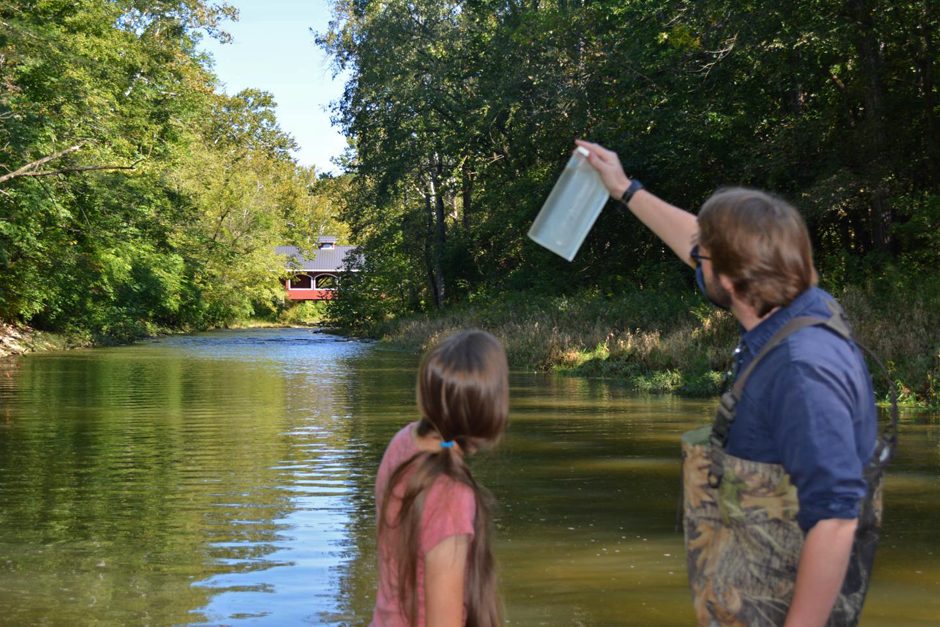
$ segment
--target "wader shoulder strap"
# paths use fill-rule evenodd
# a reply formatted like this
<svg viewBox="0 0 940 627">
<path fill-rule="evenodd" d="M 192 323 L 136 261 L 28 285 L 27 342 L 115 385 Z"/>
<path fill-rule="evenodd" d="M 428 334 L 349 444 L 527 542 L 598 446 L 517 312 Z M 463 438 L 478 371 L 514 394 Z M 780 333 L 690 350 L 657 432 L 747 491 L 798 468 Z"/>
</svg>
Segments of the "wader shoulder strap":
<svg viewBox="0 0 940 627">
<path fill-rule="evenodd" d="M 876 460 L 882 466 L 888 462 L 896 445 L 897 439 L 898 412 L 896 388 L 888 375 L 887 370 L 878 358 L 866 347 L 855 340 L 843 308 L 833 299 L 826 304 L 832 315 L 828 318 L 805 316 L 793 318 L 775 333 L 738 377 L 731 388 L 721 396 L 709 440 L 711 445 L 724 449 L 727 442 L 731 425 L 735 418 L 737 405 L 741 398 L 747 380 L 765 356 L 796 331 L 809 326 L 824 326 L 843 338 L 860 346 L 877 364 L 888 381 L 891 394 L 891 419 L 882 439 L 885 445 L 879 444 Z M 721 482 L 722 470 L 714 463 L 709 474 L 709 481 L 715 488 Z"/>
<path fill-rule="evenodd" d="M 736 407 L 742 395 L 746 382 L 755 369 L 767 354 L 783 342 L 790 335 L 803 328 L 810 326 L 826 324 L 829 319 L 805 316 L 792 319 L 773 335 L 749 364 L 736 379 L 732 387 L 721 396 L 710 438 L 710 444 L 724 449 L 736 412 Z"/>
<path fill-rule="evenodd" d="M 891 408 L 890 413 L 890 420 L 877 444 L 876 451 L 871 463 L 884 467 L 891 458 L 897 445 L 899 414 L 897 387 L 890 377 L 888 370 L 874 352 L 854 338 L 846 315 L 840 304 L 835 299 L 826 303 L 832 315 L 826 323 L 827 327 L 838 333 L 848 340 L 853 342 L 865 352 L 878 367 L 887 384 L 890 395 Z"/>
</svg>

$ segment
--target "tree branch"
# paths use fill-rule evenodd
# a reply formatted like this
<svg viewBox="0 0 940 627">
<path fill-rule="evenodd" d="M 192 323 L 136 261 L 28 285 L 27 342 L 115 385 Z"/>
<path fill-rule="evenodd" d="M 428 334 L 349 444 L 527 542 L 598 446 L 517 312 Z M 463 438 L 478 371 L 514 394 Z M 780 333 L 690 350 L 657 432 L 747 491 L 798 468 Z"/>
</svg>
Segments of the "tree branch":
<svg viewBox="0 0 940 627">
<path fill-rule="evenodd" d="M 88 141 L 84 140 L 79 143 L 27 164 L 12 172 L 0 176 L 0 184 L 9 180 L 23 176 L 35 176 L 38 174 L 30 174 L 31 171 L 49 162 L 76 151 L 83 147 Z"/>
<path fill-rule="evenodd" d="M 145 159 L 141 158 L 129 165 L 124 166 L 118 165 L 82 166 L 77 166 L 50 171 L 28 172 L 22 173 L 17 176 L 40 177 L 67 174 L 92 171 L 109 170 L 130 170 L 135 169 L 138 164 Z M 5 182 L 5 178 L 0 177 L 0 182 Z"/>
</svg>

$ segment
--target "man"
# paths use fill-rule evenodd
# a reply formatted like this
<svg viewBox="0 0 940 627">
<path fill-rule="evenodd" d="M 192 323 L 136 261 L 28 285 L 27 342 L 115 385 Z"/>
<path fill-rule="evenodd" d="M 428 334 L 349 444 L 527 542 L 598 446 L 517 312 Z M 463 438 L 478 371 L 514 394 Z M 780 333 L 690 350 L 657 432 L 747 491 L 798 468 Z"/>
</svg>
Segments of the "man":
<svg viewBox="0 0 940 627">
<path fill-rule="evenodd" d="M 827 624 L 840 596 L 855 541 L 861 504 L 871 491 L 864 474 L 875 449 L 877 422 L 873 391 L 865 363 L 855 344 L 824 326 L 814 325 L 791 332 L 752 369 L 731 417 L 730 428 L 721 450 L 733 457 L 769 465 L 780 465 L 796 489 L 799 507 L 793 526 L 803 546 L 796 549 L 795 579 L 782 595 L 779 616 L 759 622 L 802 626 Z M 624 173 L 616 154 L 596 144 L 578 140 L 577 144 L 591 151 L 589 162 L 597 169 L 612 198 L 619 199 L 681 259 L 694 268 L 699 285 L 713 304 L 730 310 L 744 330 L 735 358 L 737 372 L 742 374 L 772 337 L 793 319 L 810 316 L 826 320 L 832 316 L 831 297 L 818 286 L 807 229 L 797 211 L 777 197 L 759 191 L 737 188 L 717 192 L 707 201 L 697 217 L 656 197 Z M 734 623 L 753 624 L 734 590 L 715 595 L 719 581 L 705 583 L 707 600 L 696 606 L 700 624 Z M 867 585 L 867 572 L 855 615 L 846 622 L 856 622 Z M 707 568 L 714 579 L 724 574 Z"/>
</svg>

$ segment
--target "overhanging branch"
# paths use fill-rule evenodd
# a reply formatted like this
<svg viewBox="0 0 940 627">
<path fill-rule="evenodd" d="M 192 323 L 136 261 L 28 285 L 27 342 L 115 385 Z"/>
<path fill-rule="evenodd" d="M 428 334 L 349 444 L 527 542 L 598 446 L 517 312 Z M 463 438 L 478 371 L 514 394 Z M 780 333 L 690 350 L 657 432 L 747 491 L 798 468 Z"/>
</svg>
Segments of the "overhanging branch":
<svg viewBox="0 0 940 627">
<path fill-rule="evenodd" d="M 78 166 L 49 171 L 27 172 L 20 174 L 17 176 L 40 177 L 103 170 L 132 170 L 145 159 L 141 158 L 129 165 L 110 165 L 88 166 Z M 6 178 L 0 178 L 0 183 L 4 182 Z"/>
<path fill-rule="evenodd" d="M 60 158 L 66 155 L 76 151 L 83 147 L 87 143 L 87 139 L 79 143 L 27 164 L 15 170 L 4 175 L 0 176 L 0 184 L 9 180 L 23 176 L 36 175 L 29 173 L 37 168 L 49 162 Z"/>
<path fill-rule="evenodd" d="M 15 178 L 26 177 L 42 177 L 105 170 L 133 170 L 144 158 L 139 159 L 129 165 L 110 165 L 76 166 L 66 167 L 53 170 L 38 170 L 41 166 L 79 150 L 87 144 L 89 140 L 83 140 L 78 143 L 29 163 L 11 172 L 0 176 L 0 185 Z"/>
</svg>

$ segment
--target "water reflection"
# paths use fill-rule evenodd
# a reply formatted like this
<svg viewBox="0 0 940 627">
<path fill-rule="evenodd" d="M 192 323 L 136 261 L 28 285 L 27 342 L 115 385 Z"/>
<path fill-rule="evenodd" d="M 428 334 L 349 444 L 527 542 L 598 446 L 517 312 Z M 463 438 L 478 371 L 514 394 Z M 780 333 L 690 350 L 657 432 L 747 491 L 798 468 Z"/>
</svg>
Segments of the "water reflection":
<svg viewBox="0 0 940 627">
<path fill-rule="evenodd" d="M 0 363 L 0 623 L 304 624 L 365 625 L 369 620 L 375 589 L 374 474 L 388 439 L 414 415 L 415 356 L 305 330 L 255 330 L 170 338 L 131 347 L 37 355 Z M 511 625 L 687 625 L 693 622 L 680 535 L 674 531 L 679 489 L 678 434 L 711 419 L 711 402 L 632 395 L 614 382 L 514 373 L 511 424 L 500 450 L 472 461 L 479 478 L 498 498 L 496 548 Z M 936 415 L 908 415 L 903 422 L 901 454 L 888 479 L 886 527 L 863 625 L 931 624 L 940 616 L 940 544 L 929 522 L 940 513 L 940 429 Z"/>
</svg>

